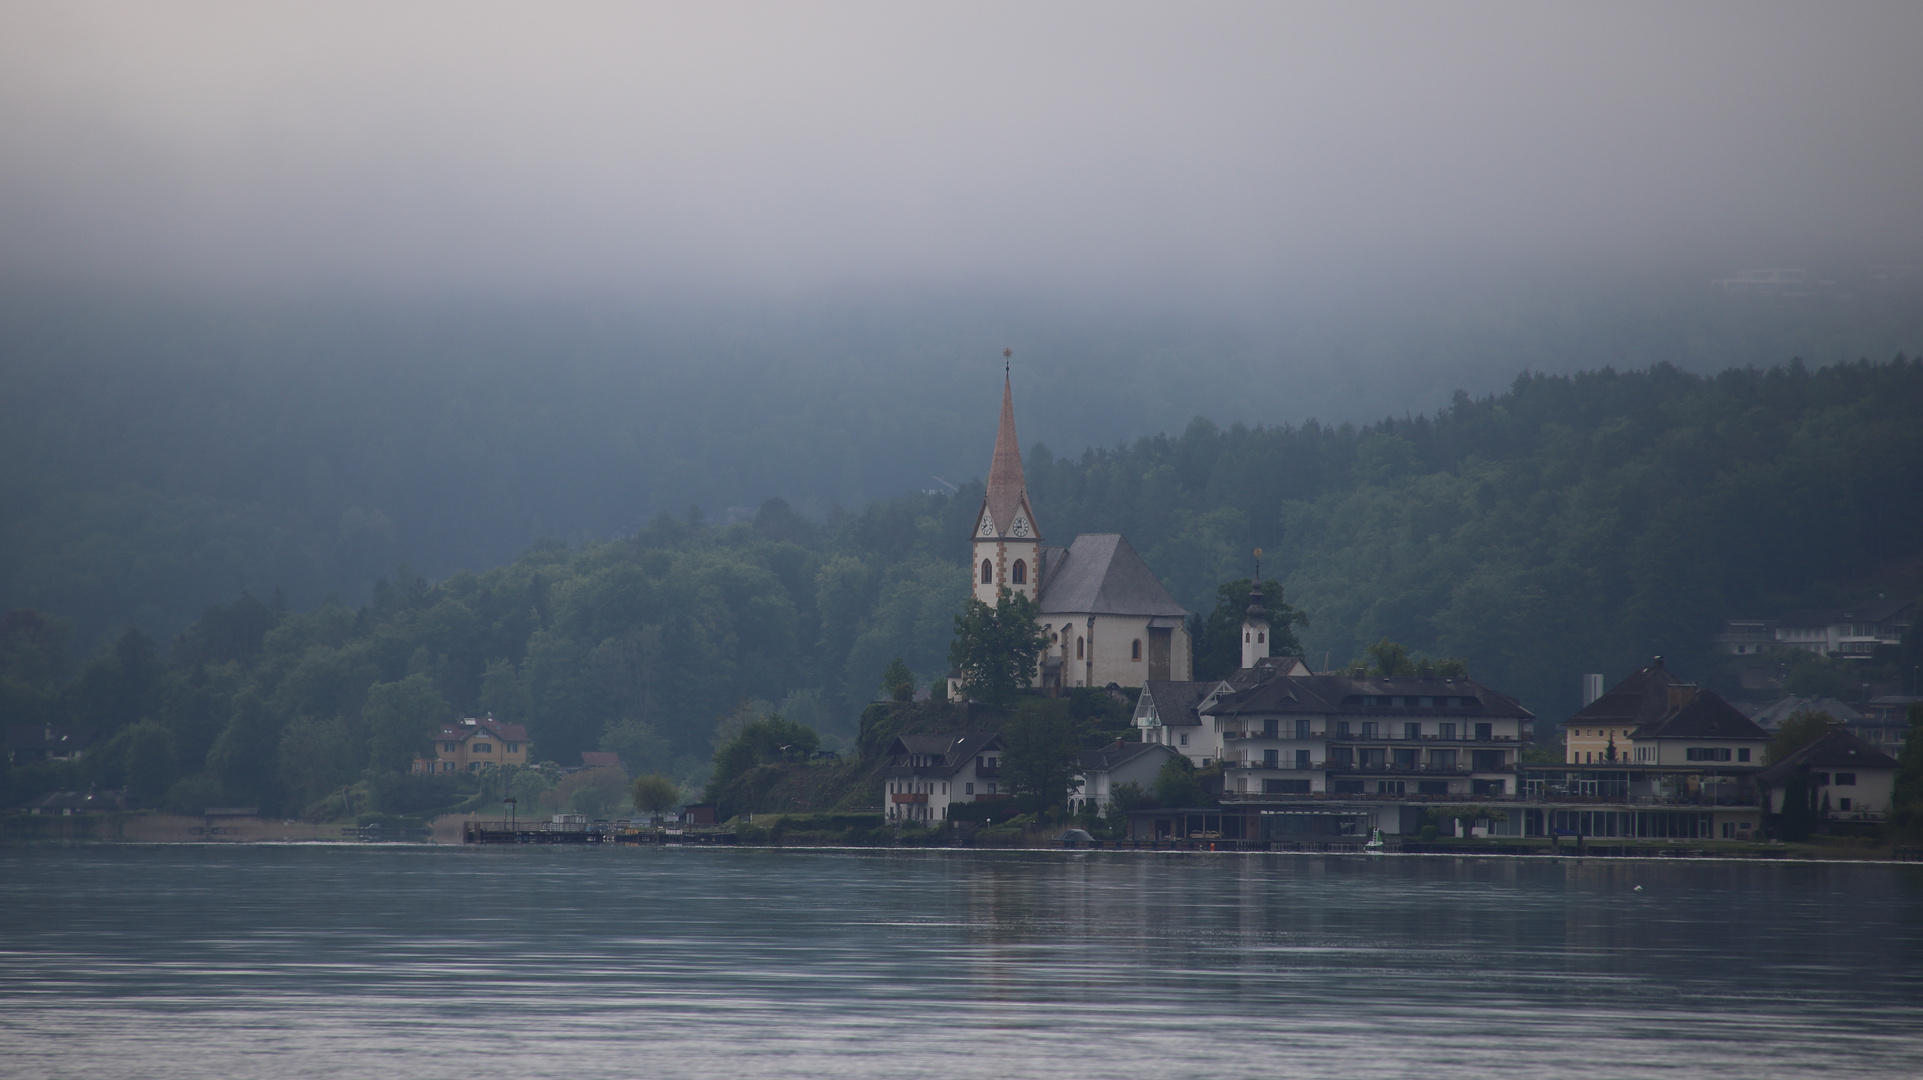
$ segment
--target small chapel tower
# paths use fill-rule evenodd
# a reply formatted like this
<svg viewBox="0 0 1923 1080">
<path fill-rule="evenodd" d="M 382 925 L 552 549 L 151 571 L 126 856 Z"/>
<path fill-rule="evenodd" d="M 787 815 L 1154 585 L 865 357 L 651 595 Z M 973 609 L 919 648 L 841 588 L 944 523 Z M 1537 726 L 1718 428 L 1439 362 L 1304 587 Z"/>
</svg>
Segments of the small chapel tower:
<svg viewBox="0 0 1923 1080">
<path fill-rule="evenodd" d="M 1263 603 L 1259 566 L 1260 550 L 1256 552 L 1256 575 L 1252 584 L 1242 629 L 1244 637 L 1241 652 L 1241 668 L 1246 669 L 1254 667 L 1258 661 L 1271 656 L 1269 637 L 1270 627 L 1266 610 Z"/>
<path fill-rule="evenodd" d="M 1000 586 L 1036 599 L 1040 591 L 1040 533 L 1026 492 L 1012 403 L 1012 384 L 1005 368 L 1004 397 L 985 498 L 973 530 L 973 596 L 990 605 L 996 604 Z"/>
</svg>

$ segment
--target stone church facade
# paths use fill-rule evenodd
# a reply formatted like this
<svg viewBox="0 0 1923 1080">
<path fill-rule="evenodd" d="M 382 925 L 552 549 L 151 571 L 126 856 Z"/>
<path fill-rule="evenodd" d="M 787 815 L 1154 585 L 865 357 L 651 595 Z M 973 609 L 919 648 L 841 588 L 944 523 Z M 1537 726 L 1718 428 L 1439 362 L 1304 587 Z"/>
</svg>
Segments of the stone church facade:
<svg viewBox="0 0 1923 1080">
<path fill-rule="evenodd" d="M 1188 681 L 1192 672 L 1192 648 L 1184 610 L 1120 533 L 1081 534 L 1067 547 L 1047 545 L 1026 489 L 1015 425 L 1011 383 L 1005 378 L 1001 415 L 985 496 L 973 530 L 971 571 L 974 597 L 994 606 L 1002 586 L 1036 600 L 1049 644 L 1034 678 L 1051 696 L 1072 687 L 1143 686 L 1150 681 Z"/>
</svg>

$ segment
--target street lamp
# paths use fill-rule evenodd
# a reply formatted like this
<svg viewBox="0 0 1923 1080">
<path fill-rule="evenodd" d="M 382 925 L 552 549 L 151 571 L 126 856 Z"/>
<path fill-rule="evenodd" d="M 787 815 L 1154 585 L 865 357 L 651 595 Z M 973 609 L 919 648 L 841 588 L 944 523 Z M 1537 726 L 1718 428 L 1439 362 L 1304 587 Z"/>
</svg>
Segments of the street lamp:
<svg viewBox="0 0 1923 1080">
<path fill-rule="evenodd" d="M 503 804 L 508 806 L 510 813 L 510 832 L 516 831 L 515 827 L 516 821 L 516 812 L 518 808 L 517 798 L 511 797 L 503 799 Z"/>
</svg>

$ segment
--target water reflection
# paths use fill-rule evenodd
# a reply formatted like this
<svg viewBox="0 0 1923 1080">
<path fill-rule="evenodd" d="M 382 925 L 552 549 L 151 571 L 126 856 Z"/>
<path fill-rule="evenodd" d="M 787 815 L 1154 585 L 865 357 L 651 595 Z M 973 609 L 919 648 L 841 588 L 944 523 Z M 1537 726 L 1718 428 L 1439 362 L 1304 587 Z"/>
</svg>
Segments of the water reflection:
<svg viewBox="0 0 1923 1080">
<path fill-rule="evenodd" d="M 1670 1075 L 1684 1062 L 1693 1076 L 1912 1075 L 1923 1048 L 1923 867 L 1136 853 L 362 848 L 106 848 L 0 851 L 0 1058 L 15 1075 L 544 1076 L 1244 1076 Z"/>
</svg>

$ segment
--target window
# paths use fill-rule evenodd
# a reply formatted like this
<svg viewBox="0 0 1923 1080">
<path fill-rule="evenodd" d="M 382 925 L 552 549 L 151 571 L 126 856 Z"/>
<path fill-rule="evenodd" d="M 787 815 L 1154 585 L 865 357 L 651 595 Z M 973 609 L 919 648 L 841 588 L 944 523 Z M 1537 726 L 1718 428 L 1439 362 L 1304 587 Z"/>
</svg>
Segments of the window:
<svg viewBox="0 0 1923 1080">
<path fill-rule="evenodd" d="M 1279 751 L 1275 749 L 1263 750 L 1263 767 L 1272 769 L 1279 767 Z"/>
<path fill-rule="evenodd" d="M 1477 771 L 1494 771 L 1501 770 L 1504 766 L 1503 758 L 1505 753 L 1500 750 L 1473 750 L 1472 755 L 1472 766 Z"/>
<path fill-rule="evenodd" d="M 1452 749 L 1430 751 L 1430 768 L 1440 770 L 1452 770 L 1456 768 L 1457 760 L 1457 752 Z"/>
<path fill-rule="evenodd" d="M 1400 780 L 1384 780 L 1377 782 L 1377 793 L 1383 795 L 1402 796 L 1405 791 L 1405 782 Z"/>
<path fill-rule="evenodd" d="M 1397 748 L 1394 752 L 1394 764 L 1397 769 L 1415 769 L 1417 756 L 1417 750 L 1412 748 Z"/>
<path fill-rule="evenodd" d="M 452 761 L 443 763 L 443 772 L 449 772 L 454 771 L 455 765 Z"/>
<path fill-rule="evenodd" d="M 1418 722 L 1410 722 L 1403 725 L 1403 738 L 1410 740 L 1421 739 L 1421 724 Z"/>
<path fill-rule="evenodd" d="M 1364 790 L 1364 781 L 1353 779 L 1346 780 L 1339 779 L 1332 781 L 1332 791 L 1337 794 L 1362 794 Z"/>
<path fill-rule="evenodd" d="M 983 584 L 989 584 L 993 582 L 993 574 L 992 565 L 989 560 L 984 559 L 981 564 L 980 573 L 980 582 Z"/>
<path fill-rule="evenodd" d="M 1365 739 L 1373 739 L 1378 738 L 1378 726 L 1377 722 L 1371 721 L 1366 721 L 1361 723 L 1361 737 Z"/>
<path fill-rule="evenodd" d="M 1244 639 L 1246 644 L 1251 640 L 1250 635 L 1246 630 L 1245 632 Z"/>
<path fill-rule="evenodd" d="M 1265 794 L 1309 794 L 1311 790 L 1311 781 L 1306 779 L 1272 779 L 1263 780 L 1263 790 Z"/>
<path fill-rule="evenodd" d="M 1265 643 L 1266 639 L 1265 632 L 1258 631 L 1256 637 L 1257 643 Z"/>
<path fill-rule="evenodd" d="M 1294 768 L 1301 770 L 1305 770 L 1312 767 L 1311 760 L 1311 752 L 1306 749 L 1299 749 L 1295 751 L 1295 759 Z"/>
<path fill-rule="evenodd" d="M 1077 659 L 1083 659 L 1085 656 L 1085 639 L 1078 636 L 1076 640 L 1076 655 Z"/>
<path fill-rule="evenodd" d="M 1474 726 L 1474 738 L 1478 741 L 1490 741 L 1493 737 L 1493 725 L 1489 723 L 1476 723 Z"/>
<path fill-rule="evenodd" d="M 1751 759 L 1751 748 L 1744 747 L 1737 750 L 1737 760 L 1740 762 L 1749 762 Z"/>
<path fill-rule="evenodd" d="M 1686 760 L 1711 762 L 1722 761 L 1726 762 L 1732 760 L 1732 751 L 1726 747 L 1688 747 L 1686 751 Z"/>
<path fill-rule="evenodd" d="M 1183 733 L 1180 737 L 1180 746 L 1187 746 L 1189 741 L 1189 737 L 1187 733 Z"/>
<path fill-rule="evenodd" d="M 1346 768 L 1352 766 L 1354 758 L 1353 748 L 1347 747 L 1332 747 L 1327 752 L 1327 764 L 1332 767 Z"/>
<path fill-rule="evenodd" d="M 488 743 L 476 743 L 473 748 L 475 753 L 492 753 L 492 746 Z"/>
<path fill-rule="evenodd" d="M 1311 738 L 1311 721 L 1304 719 L 1298 719 L 1295 723 L 1295 733 L 1294 737 L 1297 739 L 1306 739 Z"/>
<path fill-rule="evenodd" d="M 1445 740 L 1453 740 L 1456 736 L 1456 725 L 1452 722 L 1438 723 L 1438 738 Z"/>
<path fill-rule="evenodd" d="M 1418 782 L 1418 793 L 1424 795 L 1448 795 L 1448 781 L 1444 780 L 1436 781 L 1425 780 Z"/>
<path fill-rule="evenodd" d="M 1138 662 L 1142 659 L 1142 645 L 1140 639 L 1135 639 L 1132 644 L 1131 659 Z"/>
<path fill-rule="evenodd" d="M 1349 738 L 1351 733 L 1349 721 L 1337 721 L 1335 725 L 1336 730 L 1335 735 L 1340 738 Z"/>
<path fill-rule="evenodd" d="M 1011 573 L 1011 579 L 1014 584 L 1019 585 L 1025 585 L 1027 574 L 1025 561 L 1018 559 L 1013 565 Z"/>
<path fill-rule="evenodd" d="M 1839 799 L 1839 809 L 1844 812 L 1848 812 L 1852 810 L 1852 799 L 1847 797 Z"/>
<path fill-rule="evenodd" d="M 1834 775 L 1833 783 L 1837 786 L 1856 786 L 1856 774 L 1849 772 L 1839 772 Z"/>
</svg>

